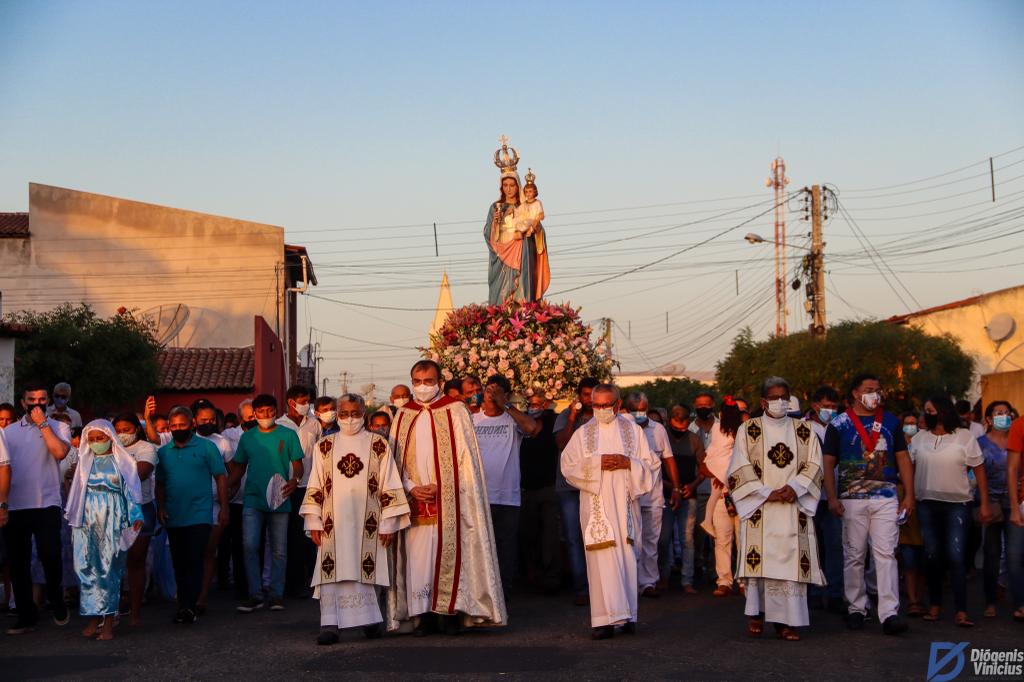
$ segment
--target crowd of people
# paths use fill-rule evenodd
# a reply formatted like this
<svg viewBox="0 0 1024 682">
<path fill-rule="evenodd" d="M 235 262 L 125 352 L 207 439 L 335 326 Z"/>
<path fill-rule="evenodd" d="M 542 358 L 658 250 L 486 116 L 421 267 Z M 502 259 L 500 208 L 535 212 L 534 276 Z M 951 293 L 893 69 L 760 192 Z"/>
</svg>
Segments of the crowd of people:
<svg viewBox="0 0 1024 682">
<path fill-rule="evenodd" d="M 703 392 L 687 403 L 655 407 L 644 394 L 586 378 L 563 411 L 539 394 L 516 406 L 513 387 L 505 377 L 443 379 L 440 366 L 426 359 L 413 364 L 409 385 L 395 385 L 386 405 L 370 410 L 361 395 L 317 396 L 313 387 L 291 386 L 282 398 L 258 394 L 227 414 L 206 399 L 160 413 L 151 397 L 140 414 L 125 412 L 87 422 L 70 405 L 70 384 L 21 386 L 20 405 L 0 404 L 0 557 L 4 573 L 3 608 L 16 618 L 6 634 L 30 633 L 47 609 L 55 625 L 66 626 L 73 606 L 87 619 L 82 635 L 109 641 L 122 615 L 137 627 L 159 596 L 174 602 L 173 622 L 195 624 L 209 606 L 211 589 L 234 590 L 238 614 L 284 610 L 288 599 L 319 599 L 321 645 L 333 644 L 345 628 L 359 628 L 371 640 L 389 631 L 425 635 L 508 623 L 507 605 L 524 589 L 554 596 L 570 586 L 574 604 L 590 608 L 593 639 L 635 633 L 639 601 L 658 598 L 676 582 L 687 596 L 712 583 L 714 598 L 744 595 L 747 634 L 757 637 L 769 622 L 782 640 L 797 641 L 812 609 L 843 614 L 850 629 L 862 629 L 872 613 L 886 635 L 904 632 L 909 618 L 939 621 L 948 577 L 956 625 L 973 627 L 966 583 L 980 555 L 986 618 L 996 617 L 1006 594 L 1013 619 L 1024 622 L 1024 521 L 1022 517 L 1024 422 L 1010 403 L 995 399 L 976 416 L 970 404 L 941 395 L 923 397 L 921 411 L 891 414 L 878 376 L 859 373 L 843 391 L 821 385 L 803 411 L 784 378 L 767 377 L 755 402 Z"/>
</svg>

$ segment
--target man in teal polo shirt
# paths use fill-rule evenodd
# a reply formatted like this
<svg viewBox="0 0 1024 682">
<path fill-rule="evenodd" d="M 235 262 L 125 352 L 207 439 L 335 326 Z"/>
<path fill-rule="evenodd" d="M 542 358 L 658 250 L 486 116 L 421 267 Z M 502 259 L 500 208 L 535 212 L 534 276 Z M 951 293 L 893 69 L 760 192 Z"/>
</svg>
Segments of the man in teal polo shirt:
<svg viewBox="0 0 1024 682">
<path fill-rule="evenodd" d="M 266 528 L 269 532 L 271 555 L 270 609 L 276 611 L 284 610 L 283 598 L 287 557 L 287 536 L 289 515 L 291 504 L 288 498 L 295 491 L 303 473 L 303 452 L 299 438 L 294 431 L 276 423 L 277 401 L 272 395 L 262 394 L 255 397 L 252 403 L 258 427 L 245 432 L 241 437 L 230 465 L 231 473 L 229 487 L 235 488 L 245 472 L 246 480 L 243 507 L 243 549 L 250 599 L 237 607 L 238 612 L 249 613 L 264 606 L 260 565 L 260 544 Z M 281 503 L 271 508 L 268 489 L 276 474 L 283 482 L 279 491 L 270 490 Z"/>
<path fill-rule="evenodd" d="M 159 518 L 168 531 L 168 538 L 177 587 L 178 610 L 173 622 L 192 624 L 197 620 L 196 604 L 202 585 L 205 550 L 211 529 L 213 506 L 209 492 L 211 479 L 215 481 L 220 505 L 218 524 L 227 524 L 228 504 L 226 472 L 221 454 L 215 444 L 194 434 L 194 419 L 190 410 L 183 406 L 176 406 L 170 411 L 168 420 L 171 431 L 172 440 L 159 448 L 156 472 L 156 496 Z"/>
</svg>

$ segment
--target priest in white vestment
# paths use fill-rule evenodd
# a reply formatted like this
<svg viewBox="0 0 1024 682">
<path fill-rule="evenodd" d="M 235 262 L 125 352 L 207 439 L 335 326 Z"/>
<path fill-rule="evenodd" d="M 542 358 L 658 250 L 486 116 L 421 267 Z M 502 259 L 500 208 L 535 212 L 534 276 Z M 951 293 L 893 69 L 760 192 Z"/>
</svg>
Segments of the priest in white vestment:
<svg viewBox="0 0 1024 682">
<path fill-rule="evenodd" d="M 788 416 L 790 393 L 789 385 L 783 378 L 773 377 L 764 382 L 761 401 L 765 416 L 744 422 L 737 433 L 728 473 L 729 491 L 741 520 L 738 545 L 739 565 L 738 578 L 746 580 L 746 615 L 750 617 L 747 633 L 759 637 L 766 621 L 773 623 L 780 638 L 792 642 L 800 639 L 794 628 L 809 625 L 806 584 L 824 585 L 820 567 L 813 520 L 821 494 L 822 460 L 819 440 L 805 422 Z"/>
<path fill-rule="evenodd" d="M 312 581 L 314 597 L 320 600 L 321 629 L 317 644 L 328 645 L 338 642 L 338 629 L 362 627 L 367 638 L 381 637 L 383 619 L 378 597 L 378 588 L 391 585 L 388 550 L 395 533 L 409 525 L 409 508 L 399 473 L 386 438 L 364 429 L 365 405 L 362 396 L 347 393 L 338 399 L 337 420 L 340 430 L 319 440 L 313 451 L 312 468 L 305 497 L 299 511 L 307 531 L 318 548 L 316 568 Z"/>
<path fill-rule="evenodd" d="M 639 500 L 653 489 L 654 475 L 647 463 L 653 457 L 641 428 L 627 415 L 617 415 L 620 403 L 618 388 L 603 383 L 592 390 L 594 417 L 575 432 L 561 455 L 560 469 L 569 484 L 580 490 L 580 522 L 583 532 L 590 597 L 592 636 L 595 640 L 613 637 L 615 626 L 621 625 L 624 633 L 635 633 L 638 595 L 637 550 L 641 537 L 641 516 Z"/>
<path fill-rule="evenodd" d="M 388 630 L 412 630 L 418 637 L 440 628 L 453 635 L 462 627 L 505 625 L 507 618 L 482 462 L 471 415 L 464 402 L 441 394 L 441 368 L 433 361 L 421 360 L 411 370 L 413 401 L 398 409 L 391 430 L 391 441 L 410 506 L 412 526 L 399 535 L 395 554 L 395 581 L 388 595 Z"/>
</svg>

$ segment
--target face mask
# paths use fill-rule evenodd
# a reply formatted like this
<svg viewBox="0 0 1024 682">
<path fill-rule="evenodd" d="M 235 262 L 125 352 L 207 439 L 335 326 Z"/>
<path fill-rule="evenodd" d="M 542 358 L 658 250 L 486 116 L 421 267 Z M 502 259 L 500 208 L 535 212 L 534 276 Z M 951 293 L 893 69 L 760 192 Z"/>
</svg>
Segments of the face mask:
<svg viewBox="0 0 1024 682">
<path fill-rule="evenodd" d="M 712 418 L 713 414 L 713 408 L 703 407 L 695 408 L 695 411 L 698 418 L 702 420 L 708 420 Z M 787 407 L 788 409 L 788 402 Z"/>
<path fill-rule="evenodd" d="M 337 417 L 337 412 L 332 410 L 319 413 L 318 417 L 321 422 L 325 424 L 330 424 L 336 421 Z"/>
<path fill-rule="evenodd" d="M 648 423 L 649 419 L 646 413 L 638 411 L 632 413 L 633 418 L 638 425 L 643 426 Z"/>
<path fill-rule="evenodd" d="M 1007 414 L 1002 414 L 993 416 L 993 428 L 999 431 L 1005 431 L 1010 429 L 1012 422 L 1011 416 Z"/>
<path fill-rule="evenodd" d="M 904 434 L 908 437 L 913 437 L 918 431 L 918 427 L 914 424 L 905 424 L 902 428 Z"/>
<path fill-rule="evenodd" d="M 397 398 L 393 400 L 393 405 L 398 408 L 402 408 L 409 402 L 409 398 Z"/>
<path fill-rule="evenodd" d="M 293 405 L 295 411 L 300 415 L 304 416 L 310 413 L 310 403 L 299 403 L 295 402 Z"/>
<path fill-rule="evenodd" d="M 610 407 L 606 408 L 596 408 L 593 410 L 595 418 L 602 424 L 609 424 L 615 420 L 616 415 L 614 409 Z"/>
<path fill-rule="evenodd" d="M 544 410 L 542 409 L 532 408 L 527 411 L 527 413 L 530 417 L 535 419 L 539 417 L 543 414 Z"/>
<path fill-rule="evenodd" d="M 119 440 L 124 447 L 128 447 L 135 443 L 137 439 L 137 434 L 133 432 L 131 433 L 118 433 L 117 436 Z"/>
<path fill-rule="evenodd" d="M 351 418 L 342 419 L 338 421 L 339 426 L 342 432 L 346 435 L 352 436 L 355 435 L 362 430 L 364 423 L 362 419 L 357 417 L 349 417 Z"/>
<path fill-rule="evenodd" d="M 258 423 L 256 419 L 250 419 L 252 420 L 243 421 L 240 425 L 244 432 L 252 429 L 256 427 Z"/>
<path fill-rule="evenodd" d="M 192 429 L 172 429 L 170 432 L 174 441 L 180 444 L 187 443 L 192 434 Z"/>
<path fill-rule="evenodd" d="M 767 406 L 766 411 L 770 417 L 779 418 L 785 417 L 788 414 L 790 406 L 790 401 L 782 398 L 767 401 Z"/>
<path fill-rule="evenodd" d="M 818 410 L 818 416 L 820 421 L 826 424 L 830 423 L 834 417 L 836 412 L 834 409 L 824 408 Z"/>
<path fill-rule="evenodd" d="M 53 398 L 53 402 L 56 407 L 60 409 L 64 409 L 68 403 L 68 398 L 55 396 Z"/>
<path fill-rule="evenodd" d="M 270 429 L 274 426 L 275 422 L 275 418 L 261 418 L 256 420 L 260 428 L 265 429 Z"/>
<path fill-rule="evenodd" d="M 103 455 L 109 452 L 112 446 L 112 441 L 108 440 L 98 442 L 92 442 L 88 445 L 95 455 Z"/>
<path fill-rule="evenodd" d="M 431 385 L 421 384 L 419 385 L 413 386 L 412 390 L 417 401 L 421 403 L 429 403 L 436 397 L 439 392 L 439 385 Z"/>
<path fill-rule="evenodd" d="M 924 419 L 926 427 L 930 431 L 934 430 L 938 423 L 938 414 L 934 414 L 924 413 Z"/>
<path fill-rule="evenodd" d="M 200 435 L 206 437 L 213 435 L 216 431 L 216 424 L 212 423 L 207 423 L 196 426 L 196 432 Z"/>
<path fill-rule="evenodd" d="M 878 407 L 881 398 L 880 394 L 876 392 L 865 393 L 860 396 L 860 402 L 867 410 L 874 410 Z"/>
<path fill-rule="evenodd" d="M 483 393 L 476 393 L 465 399 L 466 405 L 473 407 L 480 407 L 483 402 Z"/>
</svg>

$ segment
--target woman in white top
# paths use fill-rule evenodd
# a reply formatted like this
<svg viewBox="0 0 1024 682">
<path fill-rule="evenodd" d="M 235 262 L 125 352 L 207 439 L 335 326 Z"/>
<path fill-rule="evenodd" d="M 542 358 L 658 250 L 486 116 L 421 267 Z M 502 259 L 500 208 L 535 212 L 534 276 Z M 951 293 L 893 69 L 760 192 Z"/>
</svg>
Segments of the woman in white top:
<svg viewBox="0 0 1024 682">
<path fill-rule="evenodd" d="M 736 433 L 743 422 L 743 417 L 737 401 L 730 396 L 726 396 L 720 407 L 720 417 L 714 424 L 704 460 L 700 464 L 701 474 L 712 480 L 712 491 L 706 506 L 706 513 L 700 527 L 714 540 L 717 584 L 713 593 L 714 597 L 724 597 L 732 594 L 734 579 L 732 559 L 734 539 L 738 537 L 739 518 L 730 512 L 731 500 L 727 501 L 727 473 L 732 454 Z"/>
<path fill-rule="evenodd" d="M 975 438 L 968 429 L 962 428 L 952 401 L 947 396 L 936 396 L 925 402 L 924 417 L 927 431 L 917 434 L 910 443 L 909 452 L 915 466 L 914 486 L 927 563 L 927 577 L 930 607 L 923 619 L 935 622 L 940 616 L 944 572 L 948 566 L 956 611 L 955 623 L 963 628 L 974 626 L 967 616 L 965 553 L 968 529 L 972 520 L 970 506 L 973 496 L 967 470 L 974 471 L 980 502 L 980 518 L 985 524 L 991 517 L 983 454 Z"/>
<path fill-rule="evenodd" d="M 143 525 L 141 531 L 128 551 L 126 576 L 128 585 L 130 608 L 130 623 L 134 626 L 141 625 L 140 614 L 142 599 L 146 584 L 146 562 L 151 538 L 156 528 L 155 479 L 154 471 L 157 460 L 156 447 L 145 439 L 145 433 L 139 420 L 134 413 L 126 412 L 115 417 L 113 424 L 118 440 L 135 461 L 141 485 L 141 498 L 140 503 L 143 514 Z"/>
</svg>

